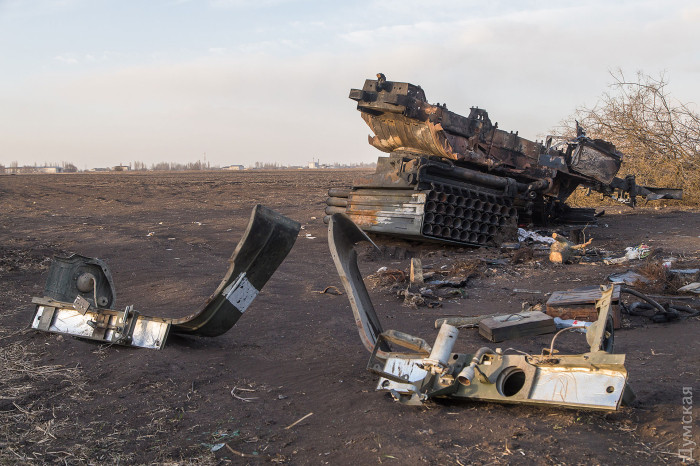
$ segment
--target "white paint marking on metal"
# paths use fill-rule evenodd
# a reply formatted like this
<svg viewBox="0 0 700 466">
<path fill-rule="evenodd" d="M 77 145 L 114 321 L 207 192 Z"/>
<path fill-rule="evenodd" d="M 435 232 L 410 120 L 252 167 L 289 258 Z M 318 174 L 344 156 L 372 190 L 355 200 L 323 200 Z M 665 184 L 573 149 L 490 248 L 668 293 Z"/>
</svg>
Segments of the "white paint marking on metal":
<svg viewBox="0 0 700 466">
<path fill-rule="evenodd" d="M 259 293 L 259 292 L 247 279 L 244 272 L 233 283 L 224 289 L 222 293 L 226 299 L 238 309 L 242 313 L 244 313 L 248 307 Z"/>
</svg>

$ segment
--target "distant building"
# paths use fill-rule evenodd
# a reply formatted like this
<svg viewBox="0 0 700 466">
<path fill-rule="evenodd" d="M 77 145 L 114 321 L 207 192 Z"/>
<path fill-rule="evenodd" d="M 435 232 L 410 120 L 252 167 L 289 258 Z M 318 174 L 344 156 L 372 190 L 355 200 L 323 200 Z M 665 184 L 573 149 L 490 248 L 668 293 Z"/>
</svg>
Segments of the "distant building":
<svg viewBox="0 0 700 466">
<path fill-rule="evenodd" d="M 130 165 L 118 165 L 111 168 L 114 171 L 130 171 L 131 169 Z"/>
<path fill-rule="evenodd" d="M 234 171 L 243 170 L 246 168 L 242 165 L 228 165 L 230 166 L 226 166 L 222 167 L 222 170 L 230 170 Z"/>
<path fill-rule="evenodd" d="M 320 168 L 320 166 L 319 161 L 313 161 L 308 163 L 308 168 L 311 169 L 316 169 Z"/>
</svg>

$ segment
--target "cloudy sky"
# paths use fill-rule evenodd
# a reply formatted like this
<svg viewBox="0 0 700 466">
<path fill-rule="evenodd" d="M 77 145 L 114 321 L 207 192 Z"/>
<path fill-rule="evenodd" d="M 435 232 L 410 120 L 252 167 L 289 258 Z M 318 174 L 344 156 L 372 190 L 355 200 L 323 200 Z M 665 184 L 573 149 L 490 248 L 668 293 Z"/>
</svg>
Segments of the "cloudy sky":
<svg viewBox="0 0 700 466">
<path fill-rule="evenodd" d="M 666 71 L 672 94 L 685 102 L 700 102 L 700 5 L 696 1 L 526 0 L 521 1 L 423 0 L 369 0 L 340 2 L 303 0 L 0 0 L 0 165 L 69 161 L 82 169 L 133 162 L 188 162 L 205 159 L 213 165 L 252 164 L 256 161 L 301 165 L 315 158 L 325 162 L 373 162 L 380 153 L 366 143 L 369 132 L 347 93 L 381 71 L 391 80 L 421 84 L 430 102 L 446 102 L 451 110 L 466 114 L 470 106 L 484 107 L 503 130 L 519 130 L 522 137 L 540 138 L 581 105 L 593 105 L 611 82 L 610 71 L 620 68 L 632 76 L 638 69 L 654 76 Z"/>
</svg>

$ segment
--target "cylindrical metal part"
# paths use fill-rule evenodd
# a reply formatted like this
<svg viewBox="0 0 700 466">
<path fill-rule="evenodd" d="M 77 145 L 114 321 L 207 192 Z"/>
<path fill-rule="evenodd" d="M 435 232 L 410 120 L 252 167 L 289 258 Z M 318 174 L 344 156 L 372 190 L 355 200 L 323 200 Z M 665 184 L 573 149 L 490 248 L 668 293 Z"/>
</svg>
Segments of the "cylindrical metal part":
<svg viewBox="0 0 700 466">
<path fill-rule="evenodd" d="M 478 234 L 477 242 L 480 244 L 485 244 L 487 240 L 487 236 L 484 234 L 480 234 L 479 236 Z"/>
<path fill-rule="evenodd" d="M 458 240 L 460 236 L 460 232 L 458 229 L 454 228 L 451 233 L 451 239 L 456 240 Z"/>
<path fill-rule="evenodd" d="M 447 216 L 445 216 L 442 223 L 443 226 L 452 227 L 453 225 L 453 217 Z"/>
<path fill-rule="evenodd" d="M 454 211 L 454 216 L 462 218 L 464 215 L 464 209 L 461 207 L 456 207 Z"/>
<path fill-rule="evenodd" d="M 470 232 L 468 241 L 474 243 L 476 243 L 478 238 L 478 236 L 476 232 L 472 231 L 473 232 Z"/>
<path fill-rule="evenodd" d="M 433 223 L 437 225 L 441 224 L 443 221 L 444 216 L 440 214 L 436 214 L 434 218 L 434 222 Z"/>
<path fill-rule="evenodd" d="M 440 192 L 438 196 L 438 201 L 441 202 L 445 202 L 447 199 L 447 194 L 444 192 Z"/>
<path fill-rule="evenodd" d="M 479 229 L 479 233 L 480 233 L 484 234 L 488 232 L 488 227 L 489 225 L 485 223 L 482 223 Z"/>
<path fill-rule="evenodd" d="M 330 197 L 326 199 L 326 204 L 330 206 L 346 207 L 348 202 L 348 198 Z"/>
<path fill-rule="evenodd" d="M 333 197 L 347 198 L 351 192 L 351 190 L 347 188 L 330 188 L 328 191 L 328 196 Z"/>
<path fill-rule="evenodd" d="M 463 241 L 467 241 L 469 237 L 469 231 L 467 230 L 462 230 L 460 234 L 460 240 Z"/>
<path fill-rule="evenodd" d="M 447 174 L 453 178 L 458 178 L 475 183 L 479 185 L 487 186 L 500 189 L 506 188 L 510 183 L 514 183 L 518 191 L 522 192 L 528 189 L 528 185 L 524 183 L 516 182 L 512 179 L 505 177 L 483 173 L 478 171 L 460 167 L 451 166 L 446 168 L 436 167 L 430 167 L 428 171 L 438 176 L 441 174 Z"/>
<path fill-rule="evenodd" d="M 424 224 L 423 228 L 422 229 L 422 233 L 426 235 L 431 235 L 433 230 L 433 226 L 429 224 Z"/>
<path fill-rule="evenodd" d="M 484 203 L 482 200 L 476 199 L 473 206 L 475 210 L 479 210 L 479 211 L 483 209 Z"/>
<path fill-rule="evenodd" d="M 497 231 L 497 227 L 494 225 L 490 225 L 488 229 L 488 230 L 487 234 L 491 236 L 495 235 L 496 231 Z"/>
<path fill-rule="evenodd" d="M 480 222 L 483 217 L 482 213 L 478 211 L 473 211 L 471 216 L 473 221 L 476 222 Z"/>
<path fill-rule="evenodd" d="M 433 213 L 429 212 L 427 212 L 424 216 L 424 221 L 427 223 L 433 223 L 435 216 Z"/>
<path fill-rule="evenodd" d="M 446 201 L 449 204 L 455 204 L 456 200 L 456 196 L 453 194 L 448 194 Z"/>
<path fill-rule="evenodd" d="M 431 200 L 431 201 L 426 202 L 425 206 L 425 210 L 428 212 L 436 212 L 437 208 L 437 204 L 436 202 Z"/>
<path fill-rule="evenodd" d="M 324 215 L 323 222 L 325 224 L 329 224 L 330 219 L 331 217 L 330 215 L 326 215 L 325 217 Z"/>
<path fill-rule="evenodd" d="M 463 208 L 466 204 L 466 199 L 462 196 L 458 196 L 456 200 L 456 205 L 459 207 Z"/>
<path fill-rule="evenodd" d="M 436 213 L 444 214 L 446 211 L 446 205 L 443 203 L 441 203 L 437 205 Z"/>
<path fill-rule="evenodd" d="M 433 189 L 429 191 L 427 195 L 427 199 L 431 201 L 437 200 L 438 196 L 438 192 Z"/>
<path fill-rule="evenodd" d="M 346 208 L 344 207 L 327 206 L 325 209 L 325 213 L 328 215 L 332 215 L 336 213 L 346 213 Z"/>
<path fill-rule="evenodd" d="M 447 324 L 443 324 L 440 328 L 439 332 L 434 344 L 428 360 L 430 363 L 444 367 L 448 365 L 450 355 L 457 339 L 459 332 L 457 327 Z"/>
<path fill-rule="evenodd" d="M 445 213 L 448 215 L 453 215 L 455 210 L 455 209 L 454 205 L 450 204 L 447 204 Z"/>
<path fill-rule="evenodd" d="M 453 228 L 457 229 L 461 229 L 462 227 L 462 219 L 459 217 L 455 217 L 452 223 Z"/>
<path fill-rule="evenodd" d="M 451 230 L 449 227 L 445 226 L 441 229 L 440 235 L 444 237 L 449 238 L 451 234 Z"/>
</svg>

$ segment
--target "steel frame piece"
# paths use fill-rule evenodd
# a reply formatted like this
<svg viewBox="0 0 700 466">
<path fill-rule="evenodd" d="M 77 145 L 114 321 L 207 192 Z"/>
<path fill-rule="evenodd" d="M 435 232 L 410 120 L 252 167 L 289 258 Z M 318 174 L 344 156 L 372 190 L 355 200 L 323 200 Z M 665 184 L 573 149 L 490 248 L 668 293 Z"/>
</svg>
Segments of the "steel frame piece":
<svg viewBox="0 0 700 466">
<path fill-rule="evenodd" d="M 32 302 L 37 305 L 31 327 L 38 330 L 75 336 L 109 343 L 159 349 L 163 347 L 170 332 L 202 336 L 218 336 L 229 330 L 245 312 L 263 287 L 286 257 L 296 241 L 300 227 L 299 223 L 258 204 L 253 210 L 247 227 L 230 259 L 230 266 L 215 291 L 196 312 L 181 318 L 163 318 L 144 315 L 129 305 L 123 312 L 106 307 L 107 299 L 101 300 L 102 295 L 110 297 L 109 304 L 114 304 L 115 293 L 110 272 L 104 262 L 97 259 L 74 255 L 67 259 L 57 258 L 52 265 L 44 297 L 34 298 Z M 95 298 L 90 302 L 89 283 L 95 288 Z"/>
<path fill-rule="evenodd" d="M 337 212 L 329 220 L 329 247 L 337 269 L 348 296 L 362 342 L 371 354 L 367 369 L 380 377 L 376 390 L 389 391 L 396 400 L 408 404 L 420 404 L 431 398 L 446 398 L 491 401 L 509 403 L 544 404 L 572 408 L 618 410 L 622 401 L 632 401 L 633 394 L 627 383 L 627 372 L 624 366 L 625 355 L 612 353 L 614 337 L 611 310 L 612 286 L 605 288 L 596 305 L 599 310 L 598 320 L 585 332 L 589 350 L 583 354 L 561 355 L 553 348 L 560 331 L 555 335 L 550 346 L 537 356 L 515 350 L 517 354 L 507 354 L 508 350 L 481 348 L 474 354 L 464 354 L 451 352 L 460 330 L 449 324 L 442 325 L 435 343 L 431 346 L 422 339 L 392 330 L 383 330 L 359 271 L 354 245 L 371 239 L 345 215 Z M 402 351 L 393 350 L 391 345 L 403 347 Z"/>
</svg>

